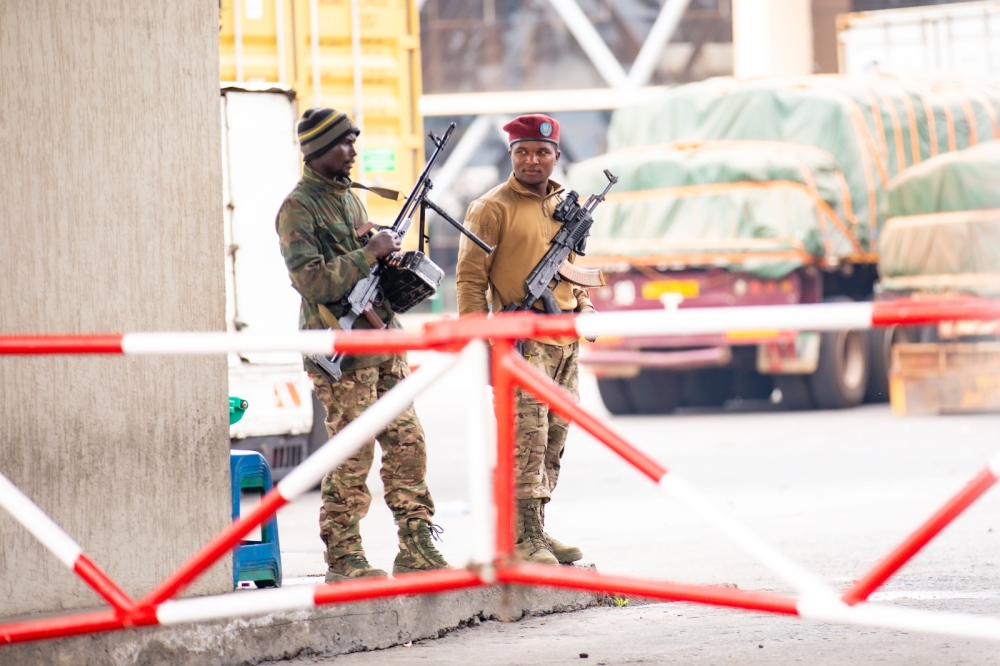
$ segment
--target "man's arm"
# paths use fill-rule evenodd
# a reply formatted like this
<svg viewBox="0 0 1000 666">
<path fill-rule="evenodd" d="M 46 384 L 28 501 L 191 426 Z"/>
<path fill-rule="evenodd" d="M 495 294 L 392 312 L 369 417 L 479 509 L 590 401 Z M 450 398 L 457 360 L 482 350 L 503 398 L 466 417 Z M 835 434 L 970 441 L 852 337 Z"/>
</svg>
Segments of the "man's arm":
<svg viewBox="0 0 1000 666">
<path fill-rule="evenodd" d="M 490 312 L 486 295 L 489 285 L 489 273 L 493 258 L 463 235 L 460 242 L 456 274 L 456 284 L 459 315 L 484 314 Z M 465 227 L 491 246 L 496 246 L 500 240 L 500 225 L 499 212 L 492 206 L 480 201 L 474 201 L 470 206 L 465 218 Z"/>
<path fill-rule="evenodd" d="M 367 247 L 341 255 L 328 262 L 323 257 L 320 243 L 315 234 L 315 222 L 311 213 L 295 200 L 289 198 L 279 211 L 276 224 L 282 254 L 294 287 L 306 301 L 318 304 L 339 302 L 360 279 L 369 275 L 377 260 L 376 255 Z"/>
</svg>

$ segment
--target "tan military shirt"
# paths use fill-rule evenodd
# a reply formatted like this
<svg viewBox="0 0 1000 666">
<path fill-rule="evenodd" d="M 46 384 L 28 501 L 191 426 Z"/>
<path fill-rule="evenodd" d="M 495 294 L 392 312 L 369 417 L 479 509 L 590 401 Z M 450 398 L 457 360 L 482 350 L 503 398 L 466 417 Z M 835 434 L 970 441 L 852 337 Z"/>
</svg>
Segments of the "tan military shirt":
<svg viewBox="0 0 1000 666">
<path fill-rule="evenodd" d="M 496 249 L 490 256 L 463 236 L 459 251 L 457 269 L 457 294 L 459 315 L 477 314 L 498 311 L 511 302 L 521 303 L 525 295 L 524 284 L 528 275 L 545 254 L 561 225 L 551 218 L 556 206 L 562 199 L 563 187 L 550 179 L 547 194 L 543 199 L 527 189 L 511 174 L 507 181 L 488 192 L 470 205 L 465 220 L 466 227 Z M 563 280 L 552 292 L 561 310 L 574 312 L 594 311 L 587 290 Z M 541 342 L 563 346 L 572 343 L 572 339 L 538 338 Z M 534 307 L 544 311 L 540 300 Z M 575 261 L 575 255 L 570 254 L 569 262 Z"/>
</svg>

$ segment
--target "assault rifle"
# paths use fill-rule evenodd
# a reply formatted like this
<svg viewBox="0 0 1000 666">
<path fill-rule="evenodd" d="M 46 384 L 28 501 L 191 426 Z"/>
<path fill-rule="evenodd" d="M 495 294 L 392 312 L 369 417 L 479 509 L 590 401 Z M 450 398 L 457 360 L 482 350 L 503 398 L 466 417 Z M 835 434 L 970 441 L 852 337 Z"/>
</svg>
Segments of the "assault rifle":
<svg viewBox="0 0 1000 666">
<path fill-rule="evenodd" d="M 425 210 L 429 206 L 488 253 L 494 249 L 466 229 L 426 197 L 433 186 L 429 174 L 456 127 L 456 123 L 452 122 L 442 137 L 438 137 L 432 130 L 428 134 L 435 148 L 393 223 L 388 229 L 401 238 L 405 235 L 416 212 L 420 210 L 420 253 L 422 258 L 423 243 L 425 238 L 424 228 Z M 373 304 L 382 297 L 380 284 L 387 271 L 399 265 L 401 260 L 399 255 L 393 254 L 380 260 L 367 277 L 359 280 L 341 303 L 346 313 L 336 319 L 325 305 L 319 306 L 325 322 L 334 329 L 351 330 L 358 319 L 363 316 L 374 329 L 385 329 L 386 325 L 374 311 Z M 317 355 L 307 356 L 307 361 L 333 381 L 339 381 L 342 375 L 341 366 L 344 356 L 341 351 L 330 357 Z"/>
<path fill-rule="evenodd" d="M 555 286 L 564 279 L 582 286 L 604 286 L 603 278 L 598 271 L 591 271 L 575 267 L 566 260 L 573 251 L 580 256 L 585 255 L 586 242 L 593 224 L 592 213 L 618 179 L 605 168 L 604 173 L 610 182 L 599 195 L 591 195 L 583 205 L 579 204 L 577 192 L 571 190 L 555 209 L 553 219 L 563 224 L 552 240 L 548 251 L 529 274 L 525 282 L 525 296 L 520 306 L 512 302 L 503 308 L 502 313 L 530 309 L 541 299 L 547 313 L 554 314 L 561 312 L 552 293 L 551 283 L 555 280 Z"/>
</svg>

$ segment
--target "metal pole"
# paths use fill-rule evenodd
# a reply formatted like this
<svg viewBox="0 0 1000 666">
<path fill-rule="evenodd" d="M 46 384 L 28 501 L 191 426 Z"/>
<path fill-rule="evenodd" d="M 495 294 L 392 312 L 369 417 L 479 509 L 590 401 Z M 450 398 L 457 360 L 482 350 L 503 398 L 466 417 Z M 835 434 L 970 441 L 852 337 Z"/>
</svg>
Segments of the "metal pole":
<svg viewBox="0 0 1000 666">
<path fill-rule="evenodd" d="M 470 343 L 462 352 L 463 362 L 470 370 L 469 375 L 470 385 L 468 391 L 469 403 L 466 414 L 467 441 L 469 458 L 468 463 L 470 503 L 470 515 L 474 533 L 471 563 L 481 567 L 480 576 L 487 582 L 493 582 L 493 563 L 496 555 L 494 546 L 495 514 L 493 503 L 492 473 L 495 456 L 491 430 L 487 425 L 490 417 L 486 391 L 489 381 L 489 349 L 484 341 L 477 340 Z"/>
<path fill-rule="evenodd" d="M 364 176 L 364 156 L 362 148 L 364 133 L 363 103 L 362 54 L 360 28 L 360 13 L 359 0 L 351 0 L 353 78 L 354 92 L 354 103 L 353 114 L 355 123 L 362 132 L 356 140 L 357 160 L 357 179 L 361 180 Z M 359 194 L 363 203 L 365 200 L 365 191 L 360 189 Z"/>
<path fill-rule="evenodd" d="M 515 422 L 516 414 L 514 377 L 508 368 L 510 355 L 515 353 L 513 342 L 509 340 L 495 340 L 491 353 L 494 402 L 497 424 L 497 452 L 493 486 L 496 517 L 495 530 L 495 555 L 497 563 L 506 565 L 513 557 L 515 540 L 513 532 L 514 506 Z"/>
<path fill-rule="evenodd" d="M 660 55 L 675 31 L 691 0 L 667 0 L 664 4 L 628 73 L 628 84 L 634 87 L 645 86 L 651 77 Z"/>
<path fill-rule="evenodd" d="M 437 191 L 443 192 L 449 190 L 455 179 L 464 169 L 483 141 L 487 137 L 496 121 L 493 116 L 481 115 L 475 118 L 452 150 L 450 155 L 435 175 L 434 182 Z"/>
<path fill-rule="evenodd" d="M 551 4 L 600 74 L 610 86 L 615 88 L 629 86 L 628 77 L 621 65 L 575 0 L 549 0 Z"/>
<path fill-rule="evenodd" d="M 310 0 L 310 27 L 311 49 L 311 57 L 313 88 L 313 103 L 314 107 L 318 107 L 322 105 L 322 98 L 320 70 L 319 31 L 318 0 Z"/>
<path fill-rule="evenodd" d="M 285 84 L 287 76 L 285 57 L 284 13 L 284 4 L 283 0 L 275 0 L 276 51 L 277 49 L 278 77 L 279 83 Z"/>
<path fill-rule="evenodd" d="M 242 0 L 233 0 L 234 33 L 235 62 L 236 76 L 236 82 L 244 82 L 243 59 L 242 28 Z"/>
</svg>

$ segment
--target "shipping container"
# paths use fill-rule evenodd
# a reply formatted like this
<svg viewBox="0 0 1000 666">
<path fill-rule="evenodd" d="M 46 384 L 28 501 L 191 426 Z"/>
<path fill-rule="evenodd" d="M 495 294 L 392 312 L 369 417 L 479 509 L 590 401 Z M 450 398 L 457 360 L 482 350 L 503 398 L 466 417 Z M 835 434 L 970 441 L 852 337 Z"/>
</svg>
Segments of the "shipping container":
<svg viewBox="0 0 1000 666">
<path fill-rule="evenodd" d="M 839 15 L 837 21 L 839 72 L 847 74 L 862 74 L 875 69 L 898 73 L 949 72 L 966 77 L 993 78 L 1000 76 L 1000 2 L 971 2 L 855 13 Z"/>
<path fill-rule="evenodd" d="M 287 84 L 295 93 L 298 116 L 307 108 L 322 105 L 349 112 L 363 129 L 358 143 L 361 153 L 353 178 L 363 183 L 408 192 L 424 162 L 423 123 L 416 106 L 422 90 L 421 77 L 419 11 L 415 0 L 220 0 L 220 75 L 222 82 Z M 365 202 L 373 223 L 389 225 L 398 211 L 398 203 L 369 196 Z"/>
</svg>

